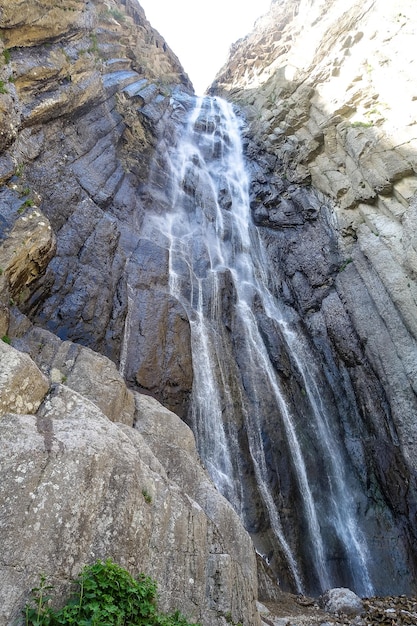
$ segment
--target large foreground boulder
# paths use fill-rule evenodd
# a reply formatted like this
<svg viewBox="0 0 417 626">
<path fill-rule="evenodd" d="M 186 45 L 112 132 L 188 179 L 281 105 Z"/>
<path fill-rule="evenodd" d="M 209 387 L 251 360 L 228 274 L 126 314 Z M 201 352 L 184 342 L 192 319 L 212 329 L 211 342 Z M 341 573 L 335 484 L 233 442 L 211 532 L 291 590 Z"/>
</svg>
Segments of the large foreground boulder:
<svg viewBox="0 0 417 626">
<path fill-rule="evenodd" d="M 193 460 L 197 483 L 191 490 L 211 501 L 211 516 L 175 481 L 175 463 L 170 473 L 168 459 L 163 466 L 138 431 L 125 424 L 110 421 L 95 403 L 63 384 L 54 384 L 36 414 L 6 413 L 0 421 L 0 499 L 2 506 L 0 517 L 0 542 L 3 550 L 0 568 L 0 624 L 17 624 L 31 588 L 38 585 L 42 572 L 64 597 L 69 591 L 69 582 L 80 570 L 84 564 L 109 557 L 135 575 L 144 570 L 158 582 L 161 610 L 180 609 L 190 619 L 199 621 L 205 626 L 221 626 L 228 614 L 236 622 L 252 626 L 260 623 L 256 608 L 256 571 L 253 552 L 249 538 L 226 501 L 217 493 L 195 456 Z M 166 436 L 178 429 L 182 436 L 174 442 L 178 446 L 184 441 L 187 456 L 195 449 L 191 432 L 177 417 L 154 404 L 146 403 L 148 420 L 154 410 L 159 424 L 162 414 L 169 425 Z M 207 485 L 200 490 L 202 478 Z"/>
</svg>

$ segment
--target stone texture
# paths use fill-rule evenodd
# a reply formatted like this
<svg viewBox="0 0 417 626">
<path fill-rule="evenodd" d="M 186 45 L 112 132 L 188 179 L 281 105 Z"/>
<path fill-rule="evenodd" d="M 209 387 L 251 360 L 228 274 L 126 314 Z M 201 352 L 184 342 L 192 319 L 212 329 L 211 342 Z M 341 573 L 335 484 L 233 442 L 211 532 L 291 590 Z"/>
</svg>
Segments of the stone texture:
<svg viewBox="0 0 417 626">
<path fill-rule="evenodd" d="M 364 605 L 361 599 L 349 589 L 345 588 L 334 588 L 326 591 L 320 598 L 320 606 L 330 613 L 343 613 L 349 615 L 358 615 L 364 612 Z"/>
<path fill-rule="evenodd" d="M 67 11 L 48 1 L 24 3 L 14 0 L 2 8 L 1 54 L 6 49 L 0 75 L 7 92 L 0 94 L 1 199 L 0 204 L 0 331 L 10 334 L 15 348 L 1 342 L 2 405 L 0 466 L 2 475 L 0 541 L 4 549 L 0 565 L 0 623 L 13 623 L 18 617 L 31 589 L 44 571 L 60 592 L 68 593 L 70 580 L 85 563 L 110 556 L 134 573 L 144 571 L 158 580 L 161 608 L 181 611 L 204 625 L 223 626 L 226 614 L 248 626 L 260 624 L 256 608 L 257 585 L 252 545 L 240 522 L 200 467 L 199 488 L 194 487 L 189 473 L 190 495 L 172 479 L 176 472 L 164 458 L 165 468 L 132 425 L 135 409 L 132 396 L 117 369 L 127 347 L 130 287 L 134 282 L 145 299 L 148 277 L 166 271 L 158 266 L 157 248 L 148 258 L 148 276 L 143 267 L 139 285 L 136 271 L 145 258 L 139 232 L 149 200 L 137 191 L 146 178 L 164 117 L 182 119 L 190 105 L 191 84 L 173 53 L 148 22 L 138 2 L 73 2 Z M 150 338 L 155 326 L 151 308 L 138 312 L 138 320 L 148 340 L 129 372 L 152 391 L 168 390 L 167 403 L 180 409 L 185 399 L 176 399 L 178 378 L 183 376 L 183 397 L 189 392 L 192 379 L 187 344 L 189 329 L 183 313 L 173 301 L 166 307 L 156 289 L 155 296 L 161 302 L 160 331 L 172 323 L 178 342 L 166 357 L 160 352 L 151 358 Z M 166 368 L 165 378 L 155 386 L 145 359 L 149 357 L 159 374 Z M 190 431 L 187 438 L 194 471 L 199 463 Z M 210 517 L 194 497 L 199 493 L 210 503 Z M 45 328 L 35 327 L 11 302 L 38 320 Z M 171 434 L 182 428 L 180 419 L 170 413 Z M 169 99 L 176 90 L 180 104 L 174 111 Z M 112 357 L 113 361 L 79 344 L 93 347 Z M 148 419 L 160 410 L 154 403 L 147 411 Z M 156 285 L 163 292 L 163 280 Z"/>
<path fill-rule="evenodd" d="M 214 523 L 185 491 L 169 479 L 166 471 L 145 443 L 141 435 L 127 426 L 110 422 L 96 406 L 68 387 L 57 384 L 36 415 L 5 415 L 0 424 L 2 443 L 0 459 L 2 477 L 1 498 L 4 504 L 0 534 L 3 550 L 1 565 L 1 621 L 6 624 L 17 618 L 29 589 L 37 583 L 41 572 L 45 573 L 61 592 L 68 593 L 68 580 L 78 572 L 83 563 L 109 556 L 136 574 L 143 570 L 158 580 L 161 608 L 167 610 L 180 607 L 182 612 L 206 625 L 223 624 L 222 612 L 232 610 L 237 619 L 248 625 L 258 624 L 255 601 L 256 587 L 253 571 L 250 582 L 246 577 L 248 556 L 239 564 L 241 540 L 249 541 L 236 519 L 234 552 L 229 552 L 230 541 L 221 539 L 223 531 L 227 534 L 230 528 L 222 526 L 231 514 L 228 504 L 219 496 L 218 507 L 226 512 L 225 518 Z M 154 410 L 158 415 L 158 405 L 152 405 L 148 419 Z M 179 418 L 170 415 L 172 425 Z M 241 585 L 235 585 L 241 576 Z"/>
<path fill-rule="evenodd" d="M 50 332 L 39 328 L 33 327 L 26 321 L 13 316 L 11 326 L 15 344 L 19 349 L 28 353 L 33 359 L 44 374 L 48 376 L 53 383 L 64 383 L 68 387 L 76 391 L 95 404 L 111 421 L 124 423 L 132 427 L 134 418 L 134 400 L 132 392 L 127 389 L 124 379 L 118 371 L 114 363 L 105 357 L 86 348 L 68 341 L 62 341 Z"/>
<path fill-rule="evenodd" d="M 273 2 L 269 13 L 259 20 L 251 33 L 231 49 L 228 61 L 217 76 L 211 90 L 230 95 L 244 106 L 253 133 L 262 138 L 263 147 L 271 154 L 279 154 L 285 163 L 285 174 L 292 181 L 311 181 L 314 186 L 336 201 L 342 217 L 346 211 L 356 210 L 360 202 L 374 204 L 378 197 L 393 196 L 396 182 L 410 177 L 415 182 L 413 147 L 415 141 L 416 127 L 413 74 L 409 72 L 413 16 L 411 1 L 403 0 L 394 7 L 355 2 L 347 10 L 343 2 L 324 0 L 313 5 L 296 0 L 284 4 Z M 377 27 L 382 22 L 389 25 L 382 36 Z M 405 124 L 398 124 L 399 105 Z M 401 105 L 396 101 L 397 93 L 401 93 Z M 355 216 L 351 215 L 345 218 L 353 222 Z M 383 51 L 389 47 L 389 56 Z"/>
<path fill-rule="evenodd" d="M 350 460 L 359 476 L 367 476 L 367 485 L 363 483 L 369 504 L 380 493 L 398 524 L 405 532 L 404 552 L 414 544 L 416 408 L 416 285 L 414 244 L 410 241 L 414 227 L 416 182 L 415 155 L 416 112 L 411 55 L 415 17 L 410 0 L 387 6 L 371 2 L 347 4 L 337 1 L 271 3 L 270 12 L 259 20 L 250 34 L 231 49 L 228 61 L 218 74 L 211 91 L 230 98 L 240 106 L 245 121 L 245 149 L 251 173 L 251 208 L 267 246 L 269 263 L 273 267 L 276 293 L 283 299 L 293 319 L 300 317 L 317 353 L 311 360 L 320 364 L 333 390 L 337 418 Z M 388 538 L 391 523 L 387 519 L 385 545 L 394 547 L 396 540 Z M 373 542 L 373 557 L 383 545 L 383 539 Z M 382 555 L 378 571 L 383 571 L 389 559 Z M 410 559 L 415 564 L 415 552 L 411 548 Z M 378 526 L 379 513 L 372 513 Z"/>
<path fill-rule="evenodd" d="M 192 384 L 189 326 L 182 307 L 167 293 L 168 242 L 148 240 L 148 213 L 163 215 L 170 205 L 169 152 L 192 105 L 191 86 L 175 56 L 149 24 L 136 0 L 83 3 L 73 0 L 69 12 L 46 0 L 37 3 L 12 0 L 3 8 L 1 54 L 7 47 L 0 73 L 6 91 L 0 95 L 0 330 L 31 358 L 57 387 L 37 415 L 7 415 L 3 424 L 11 482 L 4 483 L 5 499 L 18 498 L 7 513 L 15 528 L 23 517 L 22 552 L 11 554 L 15 535 L 8 534 L 3 593 L 5 614 L 18 613 L 29 588 L 38 582 L 40 564 L 62 584 L 86 561 L 111 553 L 135 571 L 147 567 L 159 577 L 166 606 L 180 606 L 209 624 L 223 624 L 227 613 L 246 624 L 256 624 L 254 566 L 249 539 L 199 464 L 189 430 L 149 398 L 137 398 L 136 430 L 132 430 L 133 403 L 115 364 L 131 384 L 154 395 L 184 417 Z M 309 365 L 317 367 L 321 401 L 332 408 L 332 418 L 344 447 L 350 480 L 363 488 L 356 503 L 370 538 L 376 579 L 382 589 L 400 592 L 415 588 L 416 430 L 416 175 L 415 100 L 412 50 L 415 15 L 410 0 L 392 4 L 328 0 L 312 3 L 296 0 L 284 4 L 276 0 L 250 36 L 235 45 L 214 89 L 239 102 L 245 121 L 245 149 L 250 168 L 252 213 L 268 251 L 273 287 L 292 323 L 309 344 Z M 296 528 L 297 502 L 283 435 L 274 416 L 266 415 L 262 428 L 265 456 L 279 503 L 284 494 L 293 508 L 283 508 L 287 528 Z M 272 361 L 301 424 L 310 409 L 295 361 L 287 351 L 279 331 L 262 310 L 255 312 Z M 248 529 L 268 549 L 270 526 L 250 469 L 244 423 L 229 406 L 244 453 L 239 461 L 239 475 L 252 499 L 243 512 Z M 235 293 L 224 275 L 225 331 L 237 345 L 242 339 L 233 314 Z M 261 576 L 264 594 L 276 599 L 275 577 L 292 586 L 282 560 L 276 555 L 270 572 Z M 293 540 L 308 576 L 313 567 L 300 530 Z M 9 308 L 10 298 L 46 331 L 35 328 Z M 37 411 L 29 389 L 25 407 L 11 405 L 6 411 Z M 192 203 L 196 180 L 188 172 L 183 184 Z M 310 471 L 320 491 L 320 464 L 313 458 Z M 332 545 L 335 567 L 344 576 L 339 547 Z M 76 525 L 55 524 L 60 509 Z M 152 506 L 144 506 L 142 487 L 152 494 Z M 112 359 L 112 363 L 78 344 L 91 347 Z M 226 191 L 220 202 L 225 210 L 231 207 Z M 307 423 L 303 437 L 316 437 Z M 52 504 L 44 512 L 37 501 Z M 401 105 L 393 100 L 401 92 Z"/>
<path fill-rule="evenodd" d="M 19 0 L 8 4 L 2 16 L 5 62 L 0 69 L 0 78 L 7 86 L 6 93 L 0 95 L 3 137 L 0 176 L 4 186 L 0 202 L 1 222 L 6 219 L 8 231 L 16 221 L 17 234 L 11 232 L 0 266 L 6 272 L 4 257 L 16 256 L 10 268 L 10 296 L 21 305 L 29 299 L 24 310 L 63 339 L 75 340 L 102 352 L 116 362 L 120 360 L 128 303 L 129 277 L 125 271 L 139 240 L 138 229 L 143 220 L 145 204 L 135 189 L 146 179 L 158 133 L 158 124 L 167 111 L 172 91 L 179 85 L 186 94 L 192 87 L 178 60 L 162 38 L 150 25 L 137 1 L 124 3 L 95 1 L 86 6 L 76 0 L 65 11 L 47 0 L 23 5 Z M 5 303 L 1 326 L 7 330 L 7 307 Z M 38 222 L 38 231 L 29 232 L 28 221 Z M 40 277 L 55 251 L 55 241 L 58 249 L 46 273 Z M 169 405 L 176 408 L 182 401 L 173 399 Z M 10 215 L 22 216 L 11 223 Z M 28 244 L 38 242 L 39 251 Z M 164 384 L 166 390 L 171 383 L 168 379 Z M 24 266 L 26 275 L 18 275 Z"/>
<path fill-rule="evenodd" d="M 18 351 L 3 341 L 0 341 L 0 387 L 1 391 L 0 402 L 0 417 L 7 413 L 25 413 L 34 414 L 37 410 L 49 389 L 49 384 L 47 379 L 40 371 L 32 360 L 26 355 Z"/>
<path fill-rule="evenodd" d="M 219 606 L 224 614 L 228 614 L 228 607 L 232 607 L 231 616 L 232 621 L 241 621 L 244 613 L 247 624 L 256 624 L 258 619 L 256 605 L 251 602 L 246 606 L 242 606 L 251 596 L 255 602 L 256 597 L 252 595 L 257 588 L 255 553 L 249 535 L 241 531 L 241 522 L 229 503 L 218 493 L 208 475 L 201 465 L 195 446 L 194 436 L 188 426 L 180 421 L 176 415 L 166 409 L 151 397 L 135 394 L 137 411 L 135 426 L 151 449 L 163 465 L 169 476 L 178 486 L 201 506 L 207 516 L 221 531 L 225 554 L 218 554 L 217 558 L 210 558 L 206 566 L 210 572 L 209 587 L 209 594 L 212 599 L 216 598 Z M 227 554 L 233 555 L 235 562 Z"/>
<path fill-rule="evenodd" d="M 8 232 L 5 240 L 0 243 L 0 265 L 7 281 L 11 296 L 21 303 L 27 298 L 29 285 L 42 274 L 55 251 L 55 237 L 48 220 L 38 209 L 24 207 L 24 203 L 21 199 L 17 202 L 19 206 L 12 229 Z"/>
</svg>

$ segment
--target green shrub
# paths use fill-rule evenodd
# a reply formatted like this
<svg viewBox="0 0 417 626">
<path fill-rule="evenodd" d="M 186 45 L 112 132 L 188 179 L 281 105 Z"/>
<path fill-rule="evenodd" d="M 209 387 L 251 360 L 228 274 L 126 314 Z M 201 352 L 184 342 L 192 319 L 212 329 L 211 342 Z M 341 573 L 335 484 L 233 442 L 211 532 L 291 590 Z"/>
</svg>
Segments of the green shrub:
<svg viewBox="0 0 417 626">
<path fill-rule="evenodd" d="M 108 12 L 115 20 L 123 22 L 125 19 L 125 15 L 120 11 L 116 9 L 109 9 Z"/>
<path fill-rule="evenodd" d="M 90 36 L 91 45 L 87 48 L 87 52 L 93 53 L 97 55 L 99 55 L 99 51 L 97 35 L 93 32 Z"/>
<path fill-rule="evenodd" d="M 17 211 L 19 214 L 23 213 L 26 209 L 31 207 L 34 206 L 34 201 L 30 199 L 26 199 L 23 203 L 18 209 Z"/>
<path fill-rule="evenodd" d="M 146 502 L 149 504 L 152 502 L 152 497 L 150 493 L 144 488 L 143 490 L 142 488 L 142 494 Z"/>
<path fill-rule="evenodd" d="M 108 559 L 104 562 L 100 561 L 84 567 L 76 581 L 77 590 L 64 607 L 55 611 L 50 605 L 50 592 L 52 587 L 46 584 L 46 578 L 42 575 L 40 586 L 32 590 L 32 600 L 25 606 L 24 613 L 26 626 L 190 626 L 199 626 L 195 624 L 190 624 L 178 611 L 170 615 L 160 614 L 156 606 L 157 584 L 150 578 L 142 573 L 138 578 L 134 578 L 124 569 Z"/>
<path fill-rule="evenodd" d="M 356 127 L 369 128 L 373 126 L 374 125 L 370 122 L 356 121 L 351 124 L 353 126 L 351 127 Z"/>
</svg>

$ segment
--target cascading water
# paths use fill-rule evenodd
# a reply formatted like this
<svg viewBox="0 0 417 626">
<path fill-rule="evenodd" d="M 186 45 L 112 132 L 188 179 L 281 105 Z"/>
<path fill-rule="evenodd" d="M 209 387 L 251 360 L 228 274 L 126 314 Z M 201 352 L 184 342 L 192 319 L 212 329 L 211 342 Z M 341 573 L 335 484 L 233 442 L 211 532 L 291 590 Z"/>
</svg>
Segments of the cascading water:
<svg viewBox="0 0 417 626">
<path fill-rule="evenodd" d="M 322 400 L 313 366 L 307 369 L 308 346 L 292 329 L 279 302 L 272 294 L 261 241 L 250 215 L 248 179 L 245 169 L 238 121 L 230 105 L 218 98 L 201 98 L 190 115 L 185 133 L 170 156 L 171 170 L 169 213 L 154 218 L 152 226 L 165 235 L 169 250 L 169 293 L 180 301 L 187 313 L 191 329 L 194 378 L 190 417 L 201 457 L 218 488 L 229 500 L 250 530 L 256 516 L 249 502 L 252 490 L 257 489 L 257 504 L 268 530 L 262 534 L 257 528 L 259 552 L 264 552 L 263 536 L 269 536 L 266 544 L 287 567 L 293 587 L 300 592 L 307 588 L 321 590 L 341 583 L 333 562 L 335 550 L 344 555 L 344 567 L 349 571 L 345 577 L 360 594 L 369 595 L 373 591 L 368 570 L 369 554 L 355 515 L 355 508 L 342 462 L 344 454 L 338 446 L 331 419 Z M 275 333 L 290 359 L 305 396 L 305 426 L 294 412 L 268 345 L 268 333 Z M 267 422 L 272 416 L 281 432 L 282 449 L 268 450 Z M 307 584 L 305 571 L 300 568 L 298 554 L 302 543 L 310 563 L 311 572 Z M 322 476 L 319 488 L 315 482 L 319 472 Z M 314 472 L 315 456 L 319 467 Z"/>
</svg>

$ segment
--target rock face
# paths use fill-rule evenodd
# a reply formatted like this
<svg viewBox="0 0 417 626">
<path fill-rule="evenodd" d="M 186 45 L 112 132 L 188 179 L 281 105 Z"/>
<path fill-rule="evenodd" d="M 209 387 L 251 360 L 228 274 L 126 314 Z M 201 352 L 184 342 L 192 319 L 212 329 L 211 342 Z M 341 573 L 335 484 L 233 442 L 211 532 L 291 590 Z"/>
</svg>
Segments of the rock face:
<svg viewBox="0 0 417 626">
<path fill-rule="evenodd" d="M 417 178 L 415 165 L 416 113 L 411 40 L 415 22 L 411 3 L 405 0 L 393 6 L 372 2 L 346 4 L 337 1 L 272 3 L 270 12 L 258 21 L 252 33 L 232 47 L 227 65 L 219 72 L 211 91 L 236 101 L 246 117 L 246 153 L 252 176 L 252 212 L 267 247 L 270 266 L 274 268 L 277 294 L 296 315 L 309 336 L 325 379 L 330 383 L 346 450 L 365 488 L 368 513 L 378 501 L 389 508 L 410 555 L 410 567 L 415 568 L 414 538 L 415 534 L 417 407 L 416 297 L 415 254 L 411 224 L 415 223 Z M 375 517 L 384 526 L 377 503 Z M 382 537 L 370 549 L 375 552 L 383 541 Z"/>
<path fill-rule="evenodd" d="M 168 611 L 180 607 L 183 613 L 207 626 L 224 624 L 225 614 L 248 626 L 259 623 L 256 606 L 257 587 L 255 557 L 251 541 L 231 507 L 217 491 L 200 464 L 191 431 L 179 418 L 152 399 L 135 394 L 136 410 L 132 393 L 127 390 L 107 359 L 85 348 L 49 337 L 46 331 L 30 328 L 19 340 L 20 346 L 36 353 L 38 364 L 49 376 L 42 374 L 30 357 L 1 341 L 2 397 L 8 397 L 10 406 L 2 406 L 0 467 L 3 478 L 1 482 L 2 522 L 0 533 L 2 546 L 0 598 L 2 624 L 16 623 L 30 589 L 38 583 L 40 572 L 45 573 L 61 594 L 68 594 L 70 582 L 84 563 L 109 556 L 135 574 L 144 571 L 158 580 L 161 608 Z M 23 404 L 8 382 L 12 377 L 24 398 Z M 56 381 L 57 373 L 68 372 L 65 383 Z M 3 379 L 6 362 L 9 372 L 6 384 Z"/>
<path fill-rule="evenodd" d="M 135 327 L 136 343 L 132 348 L 128 376 L 141 387 L 158 394 L 167 405 L 182 413 L 192 381 L 189 358 L 176 357 L 179 347 L 174 345 L 169 358 L 161 355 L 141 330 L 156 307 L 158 313 L 153 330 L 162 336 L 171 324 L 178 330 L 181 346 L 189 341 L 183 313 L 174 303 L 167 304 L 162 301 L 166 268 L 156 248 L 151 251 L 147 243 L 142 241 L 139 227 L 144 218 L 145 204 L 136 189 L 146 180 L 161 117 L 173 113 L 168 110 L 171 92 L 175 89 L 191 92 L 192 88 L 177 59 L 159 34 L 153 30 L 137 2 L 95 2 L 88 4 L 76 1 L 64 10 L 46 0 L 38 4 L 9 2 L 2 12 L 2 63 L 0 104 L 3 151 L 0 161 L 0 174 L 3 184 L 0 215 L 9 234 L 0 266 L 9 279 L 9 295 L 35 319 L 61 338 L 76 340 L 107 355 L 115 362 L 121 362 L 126 316 Z M 153 262 L 159 276 L 153 297 L 147 292 L 148 278 Z M 129 303 L 139 301 L 146 305 L 135 313 Z M 159 376 L 151 375 L 143 363 L 145 357 Z M 47 272 L 42 272 L 54 254 Z M 36 253 L 31 247 L 32 240 L 36 242 Z M 133 299 L 132 289 L 139 294 Z"/>
<path fill-rule="evenodd" d="M 245 170 L 227 180 L 225 158 L 233 150 L 233 166 L 237 168 L 237 132 L 229 108 L 207 99 L 191 130 L 199 139 L 183 171 L 173 159 L 190 148 L 182 143 L 195 102 L 190 84 L 175 56 L 149 24 L 136 0 L 69 1 L 63 9 L 52 2 L 11 0 L 1 8 L 0 137 L 0 334 L 6 339 L 0 353 L 2 499 L 6 504 L 1 526 L 2 621 L 12 623 L 42 570 L 63 590 L 85 562 L 110 556 L 135 573 L 143 569 L 158 579 L 164 608 L 179 608 L 206 626 L 223 626 L 227 620 L 257 626 L 255 560 L 249 537 L 200 464 L 191 432 L 177 417 L 182 416 L 198 434 L 199 453 L 211 461 L 211 443 L 221 443 L 220 465 L 210 468 L 223 484 L 262 558 L 261 589 L 267 600 L 277 598 L 275 578 L 286 588 L 321 593 L 328 575 L 332 583 L 366 593 L 374 586 L 379 593 L 411 593 L 416 579 L 417 310 L 416 253 L 415 99 L 412 64 L 403 62 L 413 48 L 413 10 L 406 0 L 389 7 L 370 0 L 347 7 L 341 0 L 272 2 L 270 13 L 259 21 L 253 33 L 236 44 L 212 91 L 236 102 L 243 128 L 253 223 L 244 237 L 235 214 L 236 199 L 244 188 Z M 184 256 L 174 254 L 174 241 L 185 224 L 186 245 L 196 261 L 191 273 Z M 201 423 L 198 406 L 217 412 L 220 431 Z M 215 365 L 198 370 L 197 362 L 205 350 Z M 232 266 L 223 246 L 231 246 L 237 265 Z M 256 267 L 248 269 L 247 258 L 256 251 Z M 209 327 L 199 323 L 204 317 L 220 325 Z M 339 504 L 342 484 L 350 496 Z M 403 94 L 400 108 L 393 100 L 394 93 Z"/>
<path fill-rule="evenodd" d="M 148 22 L 137 1 L 70 2 L 61 7 L 48 0 L 25 2 L 1 2 L 0 135 L 0 368 L 0 453 L 2 510 L 0 514 L 0 624 L 17 624 L 31 588 L 37 585 L 43 572 L 64 596 L 71 580 L 85 563 L 109 556 L 135 574 L 143 571 L 157 579 L 162 610 L 180 609 L 186 616 L 207 626 L 223 626 L 227 621 L 258 626 L 256 562 L 252 543 L 233 509 L 217 491 L 199 461 L 191 431 L 174 413 L 126 388 L 124 373 L 137 387 L 155 393 L 179 413 L 185 413 L 192 380 L 188 322 L 180 304 L 167 297 L 167 256 L 140 233 L 150 198 L 142 193 L 159 133 L 169 119 L 181 119 L 191 105 L 191 85 L 174 54 Z M 177 93 L 177 110 L 170 103 L 172 94 Z M 159 424 L 158 442 L 152 437 Z M 21 311 L 29 312 L 36 326 Z"/>
<path fill-rule="evenodd" d="M 0 383 L 1 387 L 0 416 L 10 412 L 34 414 L 37 411 L 49 388 L 47 380 L 38 369 L 31 359 L 26 355 L 21 353 L 2 341 L 0 344 Z"/>
</svg>

